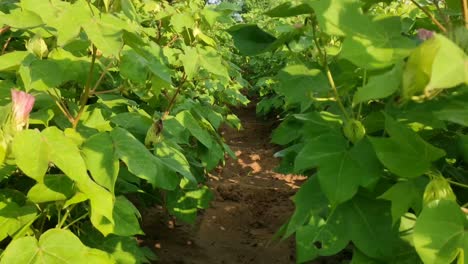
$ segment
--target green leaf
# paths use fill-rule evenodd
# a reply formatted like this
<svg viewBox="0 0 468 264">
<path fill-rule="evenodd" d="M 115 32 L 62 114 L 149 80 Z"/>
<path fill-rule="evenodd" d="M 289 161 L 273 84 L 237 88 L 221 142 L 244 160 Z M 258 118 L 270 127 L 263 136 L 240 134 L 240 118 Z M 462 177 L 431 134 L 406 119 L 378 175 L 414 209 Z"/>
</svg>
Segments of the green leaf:
<svg viewBox="0 0 468 264">
<path fill-rule="evenodd" d="M 307 142 L 303 149 L 298 154 L 295 161 L 295 170 L 318 167 L 318 177 L 322 191 L 326 196 L 332 205 L 336 205 L 352 198 L 356 193 L 359 186 L 368 186 L 376 181 L 380 176 L 381 170 L 377 159 L 369 144 L 365 141 L 361 142 L 349 151 L 346 150 L 347 144 L 346 140 L 341 135 L 325 134 Z"/>
<path fill-rule="evenodd" d="M 321 162 L 328 162 L 328 160 L 332 160 L 340 156 L 346 149 L 346 141 L 343 136 L 335 134 L 325 134 L 308 141 L 304 147 L 298 155 L 295 161 L 295 171 L 300 171 L 320 166 Z"/>
<path fill-rule="evenodd" d="M 425 141 L 416 133 L 404 125 L 387 116 L 385 123 L 386 130 L 390 137 L 391 138 L 377 138 L 371 137 L 370 140 L 376 152 L 379 159 L 386 168 L 391 172 L 401 177 L 408 178 L 413 178 L 421 176 L 430 169 L 433 162 L 445 155 L 445 152 L 441 149 L 435 147 Z"/>
<path fill-rule="evenodd" d="M 428 264 L 437 263 L 452 263 L 458 257 L 459 259 L 457 263 L 465 263 L 468 250 L 468 233 L 466 229 L 468 221 L 456 202 L 445 200 L 439 200 L 433 202 L 423 209 L 416 222 L 414 229 L 413 239 L 416 250 L 423 261 Z"/>
<path fill-rule="evenodd" d="M 87 249 L 75 235 L 71 231 L 59 229 L 50 229 L 41 235 L 38 242 L 35 237 L 23 237 L 15 240 L 10 243 L 3 253 L 3 256 L 0 263 L 3 264 L 46 263 L 51 264 L 74 264 L 83 263 Z"/>
<path fill-rule="evenodd" d="M 16 135 L 13 141 L 12 149 L 15 156 L 17 166 L 27 175 L 32 178 L 41 183 L 43 182 L 44 176 L 49 167 L 49 149 L 46 141 L 39 131 L 35 130 L 23 130 Z"/>
<path fill-rule="evenodd" d="M 74 183 L 69 178 L 64 175 L 53 175 L 49 174 L 45 176 L 43 183 L 38 183 L 29 190 L 27 195 L 30 200 L 35 203 L 42 203 L 56 201 L 62 201 L 72 197 L 75 192 L 74 189 Z"/>
<path fill-rule="evenodd" d="M 87 167 L 91 174 L 91 175 L 96 182 L 107 189 L 112 193 L 114 193 L 115 185 L 119 170 L 119 162 L 116 156 L 112 138 L 109 133 L 102 133 L 96 134 L 87 139 L 82 146 L 82 155 Z"/>
<path fill-rule="evenodd" d="M 338 219 L 342 219 L 344 225 L 351 228 L 346 228 L 348 235 L 358 249 L 371 258 L 382 259 L 390 259 L 395 256 L 394 251 L 400 247 L 402 242 L 399 238 L 398 233 L 398 227 L 392 227 L 392 217 L 390 211 L 390 202 L 357 196 L 354 199 L 338 206 L 336 214 L 340 216 Z"/>
<path fill-rule="evenodd" d="M 121 60 L 120 69 L 120 73 L 123 77 L 127 78 L 132 81 L 139 83 L 144 83 L 148 77 L 147 60 L 141 56 L 135 51 L 131 49 L 124 49 L 122 53 Z"/>
<path fill-rule="evenodd" d="M 17 198 L 18 192 L 17 194 L 15 190 L 13 193 L 9 193 L 10 190 L 3 189 L 0 195 L 0 241 L 5 239 L 8 235 L 13 238 L 15 234 L 25 226 L 35 219 L 37 214 L 37 206 L 29 202 L 24 202 L 25 198 L 23 194 L 20 194 Z"/>
<path fill-rule="evenodd" d="M 305 105 L 312 103 L 314 96 L 325 93 L 328 89 L 328 83 L 324 74 L 319 69 L 311 69 L 302 64 L 297 64 L 295 65 L 290 65 L 284 68 L 278 73 L 277 78 L 279 81 L 279 85 L 275 87 L 276 92 L 286 97 L 286 101 L 291 104 L 298 103 Z"/>
<path fill-rule="evenodd" d="M 222 77 L 225 82 L 230 79 L 226 66 L 223 65 L 223 61 L 220 55 L 213 48 L 209 47 L 197 47 L 195 48 L 186 46 L 184 49 L 184 54 L 180 58 L 184 66 L 184 68 L 188 78 L 191 79 L 197 75 L 201 67 L 210 73 L 219 76 L 217 77 Z"/>
<path fill-rule="evenodd" d="M 435 38 L 431 38 L 423 43 L 412 51 L 407 61 L 403 76 L 402 97 L 405 99 L 410 99 L 414 95 L 418 95 L 423 92 L 426 86 L 429 82 L 432 70 L 432 65 L 438 50 L 440 46 L 439 45 Z"/>
<path fill-rule="evenodd" d="M 346 229 L 343 223 L 346 220 L 339 217 L 342 217 L 338 215 L 332 215 L 326 220 L 316 216 L 312 217 L 309 223 L 296 231 L 296 240 L 297 262 L 300 263 L 306 262 L 314 259 L 320 256 L 331 256 L 336 254 L 345 248 L 349 242 L 349 238 L 347 234 Z"/>
<path fill-rule="evenodd" d="M 133 43 L 125 43 L 128 45 L 136 52 L 141 56 L 137 58 L 139 63 L 144 63 L 147 67 L 150 72 L 157 76 L 168 84 L 169 86 L 172 82 L 171 77 L 173 72 L 168 68 L 167 63 L 167 59 L 164 55 L 161 47 L 152 41 L 143 46 Z"/>
<path fill-rule="evenodd" d="M 89 7 L 85 1 L 76 1 L 72 4 L 67 6 L 61 10 L 56 12 L 53 18 L 47 21 L 48 25 L 57 29 L 57 45 L 62 46 L 62 47 L 69 43 L 77 37 L 80 33 L 82 27 L 85 23 L 89 22 L 92 18 L 92 12 Z M 48 9 L 55 9 L 52 5 Z"/>
<path fill-rule="evenodd" d="M 181 112 L 176 115 L 176 119 L 180 122 L 180 124 L 190 131 L 191 134 L 199 141 L 205 146 L 209 149 L 211 148 L 214 143 L 212 138 L 211 137 L 210 133 L 201 127 L 200 124 L 190 112 L 190 111 L 186 110 Z"/>
<path fill-rule="evenodd" d="M 418 177 L 418 178 L 405 181 L 400 181 L 394 185 L 378 198 L 391 201 L 392 205 L 391 207 L 392 215 L 392 223 L 396 224 L 400 217 L 404 215 L 410 208 L 414 210 L 417 214 L 421 211 L 422 207 L 422 199 L 424 192 L 425 187 L 427 183 L 427 179 L 422 177 Z"/>
<path fill-rule="evenodd" d="M 293 214 L 289 220 L 284 234 L 284 238 L 288 237 L 305 224 L 308 219 L 312 216 L 317 215 L 322 212 L 326 210 L 328 201 L 322 191 L 321 191 L 317 176 L 311 176 L 306 182 L 302 184 L 298 192 L 294 195 L 293 199 L 295 206 L 295 210 Z"/>
<path fill-rule="evenodd" d="M 95 16 L 87 23 L 83 24 L 83 28 L 89 38 L 98 49 L 101 50 L 104 55 L 118 57 L 118 56 L 123 45 L 123 30 L 119 25 L 123 22 L 118 18 L 109 14 L 101 14 L 100 17 Z"/>
<path fill-rule="evenodd" d="M 183 153 L 181 148 L 174 143 L 167 140 L 165 140 L 154 146 L 155 150 L 155 155 L 160 158 L 163 163 L 168 167 L 173 170 L 179 173 L 188 180 L 193 183 L 198 183 L 190 170 L 190 165 Z"/>
<path fill-rule="evenodd" d="M 256 24 L 240 24 L 232 27 L 228 29 L 228 33 L 233 37 L 235 46 L 239 50 L 241 54 L 249 56 L 256 55 L 269 51 L 272 44 L 276 41 L 275 37 L 259 28 Z"/>
<path fill-rule="evenodd" d="M 146 263 L 150 263 L 149 258 L 154 258 L 154 255 L 146 253 L 144 248 L 139 246 L 137 240 L 133 237 L 126 237 L 111 235 L 105 237 L 98 233 L 90 230 L 85 234 L 81 237 L 85 244 L 91 247 L 99 249 L 104 251 L 108 253 L 115 259 L 116 263 L 123 264 Z"/>
<path fill-rule="evenodd" d="M 370 78 L 368 83 L 357 91 L 354 96 L 353 101 L 354 105 L 371 100 L 380 99 L 390 96 L 398 90 L 400 86 L 402 81 L 403 65 L 402 63 L 398 63 L 389 71 L 383 74 L 376 76 Z"/>
<path fill-rule="evenodd" d="M 192 15 L 191 15 L 187 12 L 182 12 L 176 14 L 171 17 L 170 22 L 176 32 L 182 33 L 185 29 L 192 29 L 195 25 L 195 21 Z"/>
<path fill-rule="evenodd" d="M 165 174 L 166 169 L 160 160 L 149 152 L 142 143 L 127 131 L 121 128 L 116 128 L 110 133 L 114 144 L 115 152 L 118 158 L 122 160 L 127 166 L 130 172 L 140 178 L 146 180 L 155 187 L 158 187 L 163 189 L 174 190 L 179 182 L 179 178 L 169 174 L 170 175 Z"/>
<path fill-rule="evenodd" d="M 115 200 L 113 214 L 114 224 L 104 220 L 100 221 L 97 227 L 103 234 L 114 234 L 120 236 L 127 236 L 140 235 L 144 234 L 140 227 L 139 220 L 141 217 L 139 211 L 135 207 L 128 199 L 123 196 L 118 196 Z"/>
<path fill-rule="evenodd" d="M 197 209 L 204 209 L 209 207 L 209 203 L 214 197 L 212 192 L 206 185 L 195 190 L 181 190 L 174 192 L 168 193 L 167 198 L 167 206 L 170 212 L 179 219 L 189 223 L 194 224 L 197 218 Z"/>
<path fill-rule="evenodd" d="M 434 58 L 430 80 L 424 91 L 430 91 L 436 89 L 442 89 L 451 88 L 464 83 L 468 83 L 468 69 L 466 66 L 468 62 L 468 57 L 462 49 L 450 40 L 444 36 L 439 34 L 435 34 L 434 39 L 438 42 L 439 48 L 437 53 Z"/>
<path fill-rule="evenodd" d="M 24 29 L 28 29 L 38 27 L 44 24 L 41 18 L 37 13 L 27 10 L 14 9 L 8 14 L 2 14 L 0 17 L 0 24 L 8 25 L 13 28 Z"/>
<path fill-rule="evenodd" d="M 19 67 L 27 55 L 31 54 L 30 53 L 26 51 L 13 51 L 0 56 L 0 71 L 16 71 Z"/>
<path fill-rule="evenodd" d="M 309 14 L 313 13 L 313 9 L 307 4 L 303 4 L 295 5 L 290 2 L 286 2 L 282 4 L 266 12 L 265 11 L 265 15 L 272 17 L 287 17 L 296 16 L 304 14 Z"/>
</svg>

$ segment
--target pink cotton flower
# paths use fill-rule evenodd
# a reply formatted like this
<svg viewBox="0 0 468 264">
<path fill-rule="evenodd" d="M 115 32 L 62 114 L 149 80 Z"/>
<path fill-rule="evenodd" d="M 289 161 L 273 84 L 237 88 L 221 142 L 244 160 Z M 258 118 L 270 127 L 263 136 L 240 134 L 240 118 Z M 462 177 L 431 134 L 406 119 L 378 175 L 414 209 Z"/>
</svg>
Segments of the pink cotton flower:
<svg viewBox="0 0 468 264">
<path fill-rule="evenodd" d="M 423 29 L 418 29 L 418 33 L 417 34 L 419 39 L 423 41 L 427 40 L 433 37 L 434 36 L 434 32 L 429 30 Z"/>
<path fill-rule="evenodd" d="M 34 96 L 25 92 L 13 89 L 11 91 L 11 95 L 13 104 L 12 108 L 13 114 L 13 124 L 17 131 L 21 130 L 28 125 L 29 115 L 32 110 L 35 100 Z"/>
</svg>

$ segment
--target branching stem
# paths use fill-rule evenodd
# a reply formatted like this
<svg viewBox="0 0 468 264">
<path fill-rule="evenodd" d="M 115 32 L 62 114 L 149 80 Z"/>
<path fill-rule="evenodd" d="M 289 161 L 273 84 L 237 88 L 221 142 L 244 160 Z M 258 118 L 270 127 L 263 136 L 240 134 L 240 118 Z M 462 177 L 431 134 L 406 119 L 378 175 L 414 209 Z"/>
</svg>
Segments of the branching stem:
<svg viewBox="0 0 468 264">
<path fill-rule="evenodd" d="M 415 0 L 411 0 L 412 3 L 416 5 L 419 9 L 427 15 L 432 21 L 442 32 L 446 33 L 447 31 L 447 30 L 434 16 L 431 12 L 422 6 Z M 462 0 L 465 2 L 466 2 L 466 0 Z"/>
</svg>

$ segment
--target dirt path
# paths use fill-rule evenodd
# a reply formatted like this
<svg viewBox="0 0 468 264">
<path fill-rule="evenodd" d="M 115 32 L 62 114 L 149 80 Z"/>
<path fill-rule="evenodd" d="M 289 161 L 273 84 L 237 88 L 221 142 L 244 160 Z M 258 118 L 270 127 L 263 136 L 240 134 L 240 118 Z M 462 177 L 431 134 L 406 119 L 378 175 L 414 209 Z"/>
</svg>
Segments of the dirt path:
<svg viewBox="0 0 468 264">
<path fill-rule="evenodd" d="M 297 176 L 277 174 L 273 171 L 280 161 L 272 157 L 276 149 L 269 143 L 272 127 L 271 122 L 261 121 L 255 117 L 255 105 L 235 111 L 242 121 L 244 130 L 223 129 L 223 135 L 227 143 L 236 154 L 238 160 L 228 159 L 225 167 L 210 175 L 208 184 L 215 194 L 215 198 L 210 208 L 201 213 L 198 222 L 195 226 L 166 224 L 159 220 L 158 212 L 145 214 L 143 226 L 147 235 L 145 244 L 152 244 L 160 260 L 156 263 L 173 264 L 242 264 L 247 263 L 264 264 L 284 264 L 295 263 L 294 256 L 294 244 L 292 240 L 280 243 L 270 241 L 274 234 L 293 212 L 294 208 L 290 198 L 295 192 L 303 178 Z"/>
</svg>

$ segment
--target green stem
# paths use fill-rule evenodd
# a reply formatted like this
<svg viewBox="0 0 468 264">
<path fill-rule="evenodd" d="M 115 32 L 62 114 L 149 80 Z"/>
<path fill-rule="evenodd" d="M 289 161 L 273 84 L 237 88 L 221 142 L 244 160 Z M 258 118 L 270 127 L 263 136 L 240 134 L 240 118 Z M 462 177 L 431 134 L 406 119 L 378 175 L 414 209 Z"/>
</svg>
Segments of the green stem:
<svg viewBox="0 0 468 264">
<path fill-rule="evenodd" d="M 451 184 L 464 188 L 467 188 L 468 190 L 468 185 L 467 185 L 460 183 L 447 179 L 447 181 Z"/>
<path fill-rule="evenodd" d="M 409 0 L 414 4 L 424 13 L 425 13 L 440 30 L 445 33 L 447 30 L 427 9 L 422 6 L 417 2 L 414 0 Z M 465 2 L 467 1 L 465 0 L 461 0 Z"/>
<path fill-rule="evenodd" d="M 90 68 L 84 90 L 80 98 L 80 108 L 77 115 L 74 119 L 72 125 L 75 130 L 81 117 L 85 109 L 87 101 L 90 95 L 92 78 L 94 70 L 96 59 L 97 48 L 93 44 L 92 49 L 92 59 Z"/>
<path fill-rule="evenodd" d="M 59 228 L 61 228 L 67 219 L 73 209 L 76 205 L 76 204 L 73 205 L 69 207 L 71 208 L 67 208 L 65 213 L 62 218 L 60 222 L 56 227 Z"/>
<path fill-rule="evenodd" d="M 332 74 L 328 65 L 326 50 L 323 50 L 317 37 L 317 33 L 315 27 L 316 27 L 316 23 L 312 23 L 313 33 L 313 40 L 317 48 L 320 58 L 321 56 L 322 63 L 326 73 L 329 84 L 333 93 L 334 93 L 335 99 L 339 107 L 343 113 L 346 120 L 350 119 L 347 111 L 342 102 L 340 97 Z"/>
<path fill-rule="evenodd" d="M 74 220 L 63 228 L 63 229 L 67 229 L 74 224 L 79 221 L 83 219 L 89 215 L 89 212 L 86 212 L 86 213 L 79 217 Z"/>
<path fill-rule="evenodd" d="M 362 86 L 363 88 L 366 85 L 367 81 L 367 71 L 368 70 L 364 69 L 363 79 Z M 360 120 L 361 113 L 362 109 L 362 103 L 359 103 L 357 116 L 356 119 L 359 120 Z"/>
</svg>

